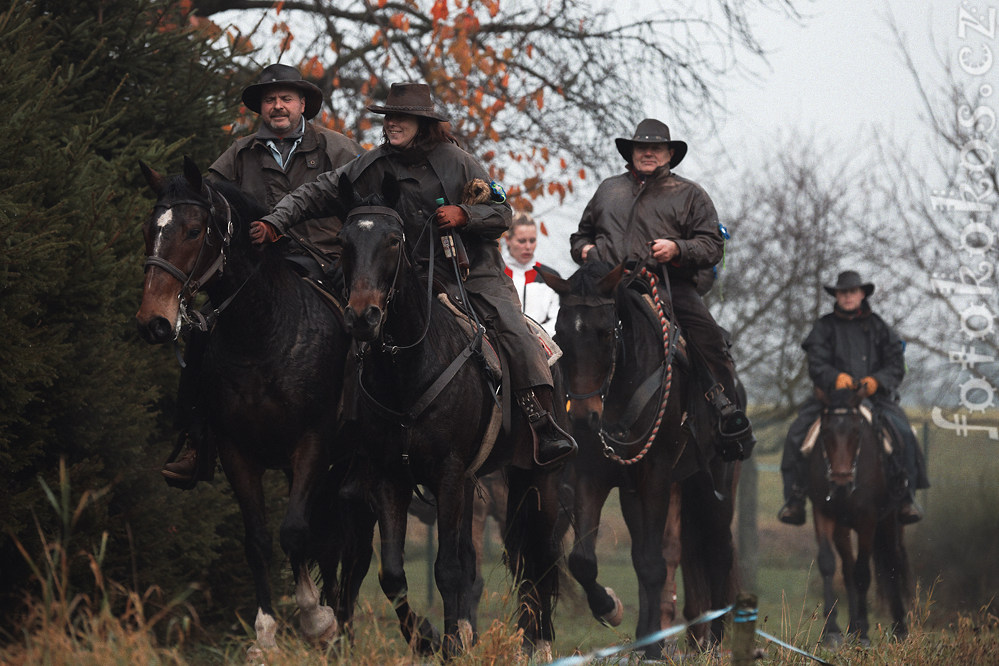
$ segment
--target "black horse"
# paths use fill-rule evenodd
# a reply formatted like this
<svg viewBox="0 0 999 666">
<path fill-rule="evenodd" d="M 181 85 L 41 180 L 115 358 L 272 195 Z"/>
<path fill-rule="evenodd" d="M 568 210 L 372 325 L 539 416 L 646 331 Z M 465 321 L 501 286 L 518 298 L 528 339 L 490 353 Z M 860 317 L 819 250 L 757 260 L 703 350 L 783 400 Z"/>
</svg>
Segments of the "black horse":
<svg viewBox="0 0 999 666">
<path fill-rule="evenodd" d="M 442 650 L 446 658 L 457 654 L 475 639 L 473 585 L 476 567 L 472 530 L 473 489 L 477 476 L 504 467 L 509 489 L 505 538 L 508 562 L 515 579 L 520 602 L 519 625 L 524 631 L 524 648 L 544 659 L 553 639 L 552 614 L 557 591 L 560 546 L 554 532 L 558 511 L 558 474 L 510 466 L 515 439 L 529 447 L 530 427 L 515 409 L 510 433 L 499 431 L 499 409 L 478 357 L 481 329 L 463 324 L 432 292 L 433 283 L 417 271 L 408 251 L 400 217 L 389 207 L 365 206 L 351 210 L 342 229 L 344 278 L 350 292 L 344 323 L 359 345 L 356 414 L 362 446 L 358 458 L 366 463 L 364 488 L 377 512 L 381 546 L 380 584 L 385 594 L 393 601 L 404 637 L 422 653 Z M 416 487 L 429 489 L 436 501 L 439 546 L 434 575 L 444 604 L 444 638 L 409 605 L 403 558 L 409 505 Z M 339 196 L 349 203 L 350 184 L 341 179 Z M 436 238 L 428 231 L 427 242 L 436 243 Z"/>
<path fill-rule="evenodd" d="M 158 199 L 145 225 L 146 275 L 137 324 L 142 337 L 151 343 L 173 342 L 189 314 L 188 303 L 202 287 L 216 309 L 199 382 L 210 435 L 241 510 L 245 529 L 245 552 L 253 575 L 258 608 L 255 624 L 258 650 L 274 646 L 276 626 L 268 575 L 272 539 L 266 525 L 262 475 L 266 469 L 284 469 L 290 482 L 288 507 L 280 528 L 280 542 L 293 568 L 303 633 L 313 639 L 328 639 L 338 630 L 337 617 L 348 622 L 360 581 L 370 561 L 371 540 L 339 544 L 334 534 L 321 542 L 311 539 L 312 525 L 331 518 L 312 515 L 311 507 L 322 489 L 327 511 L 338 505 L 335 493 L 324 487 L 336 473 L 331 458 L 348 341 L 339 312 L 272 247 L 262 250 L 250 245 L 249 223 L 267 213 L 232 186 L 207 182 L 191 159 L 185 159 L 183 175 L 166 179 L 142 163 L 142 172 Z M 309 556 L 323 557 L 324 573 L 331 577 L 346 554 L 344 589 L 327 586 L 337 611 L 319 603 L 319 593 L 309 573 Z"/>
<path fill-rule="evenodd" d="M 855 391 L 848 389 L 838 390 L 829 395 L 818 394 L 824 405 L 817 439 L 809 449 L 809 490 L 819 551 L 818 564 L 823 581 L 826 620 L 824 632 L 826 643 L 838 646 L 844 638 L 837 622 L 837 599 L 833 587 L 837 552 L 840 558 L 844 585 L 847 591 L 849 623 L 847 631 L 866 644 L 869 630 L 867 596 L 872 579 L 870 565 L 872 558 L 880 596 L 887 601 L 893 621 L 892 629 L 895 637 L 903 638 L 908 634 L 905 619 L 906 605 L 910 598 L 908 558 L 903 538 L 904 527 L 898 517 L 898 508 L 891 498 L 884 470 L 883 437 L 879 437 L 862 403 L 866 389 Z M 853 546 L 852 532 L 857 534 L 856 553 Z"/>
<path fill-rule="evenodd" d="M 685 615 L 689 620 L 707 609 L 726 607 L 734 596 L 734 549 L 731 533 L 737 466 L 713 455 L 711 420 L 697 401 L 703 402 L 702 392 L 692 386 L 690 367 L 673 327 L 668 325 L 668 299 L 659 298 L 655 276 L 630 273 L 602 262 L 588 262 L 567 280 L 545 274 L 545 282 L 561 295 L 555 338 L 564 353 L 561 363 L 569 392 L 571 425 L 580 450 L 574 463 L 576 541 L 569 558 L 569 570 L 584 589 L 593 616 L 614 626 L 622 621 L 623 605 L 612 590 L 599 583 L 595 547 L 601 510 L 611 489 L 619 487 L 622 512 L 632 540 L 631 556 L 639 584 L 639 616 L 635 636 L 647 636 L 672 623 L 671 568 L 675 568 L 676 547 L 667 540 L 679 533 L 685 588 Z M 646 655 L 651 658 L 662 656 L 662 642 L 647 646 Z M 667 518 L 680 498 L 679 528 Z M 721 620 L 712 625 L 712 639 L 721 640 Z M 703 640 L 703 632 L 691 636 Z"/>
</svg>

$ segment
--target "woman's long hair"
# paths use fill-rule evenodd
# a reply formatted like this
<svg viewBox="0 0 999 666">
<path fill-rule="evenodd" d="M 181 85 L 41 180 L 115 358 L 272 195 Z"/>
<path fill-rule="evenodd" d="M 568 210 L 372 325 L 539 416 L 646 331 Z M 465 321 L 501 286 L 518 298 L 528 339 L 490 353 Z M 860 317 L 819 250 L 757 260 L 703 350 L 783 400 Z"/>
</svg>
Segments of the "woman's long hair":
<svg viewBox="0 0 999 666">
<path fill-rule="evenodd" d="M 399 152 L 410 152 L 427 153 L 440 143 L 449 142 L 460 147 L 458 140 L 448 129 L 449 123 L 422 116 L 414 116 L 418 121 L 417 133 L 412 142 Z M 390 147 L 387 136 L 383 127 L 383 145 Z"/>
</svg>

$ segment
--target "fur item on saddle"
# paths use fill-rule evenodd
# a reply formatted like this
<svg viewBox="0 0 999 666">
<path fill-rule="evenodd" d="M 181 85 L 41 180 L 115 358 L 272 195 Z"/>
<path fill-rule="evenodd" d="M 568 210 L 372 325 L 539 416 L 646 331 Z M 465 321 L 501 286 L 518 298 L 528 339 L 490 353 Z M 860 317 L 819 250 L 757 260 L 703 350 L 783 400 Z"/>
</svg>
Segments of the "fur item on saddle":
<svg viewBox="0 0 999 666">
<path fill-rule="evenodd" d="M 461 203 L 468 205 L 472 205 L 488 203 L 491 198 L 491 190 L 489 184 L 482 179 L 476 178 L 466 184 L 463 189 Z"/>
</svg>

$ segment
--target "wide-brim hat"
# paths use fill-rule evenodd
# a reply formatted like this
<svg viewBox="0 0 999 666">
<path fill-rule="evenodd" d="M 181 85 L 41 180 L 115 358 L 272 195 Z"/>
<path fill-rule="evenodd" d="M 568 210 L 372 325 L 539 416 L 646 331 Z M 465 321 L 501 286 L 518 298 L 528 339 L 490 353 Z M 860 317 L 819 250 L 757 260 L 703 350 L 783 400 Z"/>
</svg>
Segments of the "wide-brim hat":
<svg viewBox="0 0 999 666">
<path fill-rule="evenodd" d="M 422 83 L 392 83 L 387 99 L 383 105 L 374 104 L 367 106 L 367 110 L 380 114 L 396 113 L 429 118 L 446 123 L 449 118 L 436 108 L 431 98 L 429 85 Z"/>
<path fill-rule="evenodd" d="M 666 143 L 673 152 L 670 162 L 670 168 L 676 167 L 682 160 L 687 153 L 688 147 L 684 141 L 671 141 L 669 127 L 656 119 L 644 119 L 638 125 L 632 138 L 616 138 L 615 142 L 619 152 L 628 163 L 632 163 L 634 143 Z"/>
<path fill-rule="evenodd" d="M 850 270 L 839 273 L 835 285 L 825 285 L 824 288 L 830 295 L 835 296 L 838 291 L 860 288 L 864 291 L 865 297 L 869 296 L 874 292 L 875 288 L 873 283 L 863 281 L 858 272 Z"/>
<path fill-rule="evenodd" d="M 321 107 L 323 99 L 322 91 L 315 85 L 303 79 L 299 71 L 293 67 L 281 64 L 272 64 L 263 69 L 257 82 L 243 90 L 241 98 L 246 107 L 259 114 L 261 107 L 261 101 L 264 91 L 271 86 L 282 86 L 294 88 L 300 90 L 305 98 L 305 110 L 304 115 L 306 119 L 311 119 L 317 115 Z"/>
</svg>

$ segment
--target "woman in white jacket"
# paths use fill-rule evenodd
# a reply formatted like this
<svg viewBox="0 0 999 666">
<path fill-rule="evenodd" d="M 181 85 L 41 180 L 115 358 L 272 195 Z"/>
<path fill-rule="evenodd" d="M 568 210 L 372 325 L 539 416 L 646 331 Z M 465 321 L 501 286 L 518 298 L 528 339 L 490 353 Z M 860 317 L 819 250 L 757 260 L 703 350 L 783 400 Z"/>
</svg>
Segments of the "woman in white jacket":
<svg viewBox="0 0 999 666">
<path fill-rule="evenodd" d="M 559 305 L 558 295 L 544 283 L 539 273 L 539 269 L 557 275 L 557 271 L 547 266 L 534 261 L 534 255 L 537 245 L 537 226 L 532 216 L 526 213 L 514 213 L 510 229 L 504 234 L 505 248 L 503 257 L 506 264 L 506 274 L 512 279 L 520 299 L 523 310 L 528 316 L 543 326 L 550 335 L 554 335 Z"/>
</svg>

